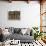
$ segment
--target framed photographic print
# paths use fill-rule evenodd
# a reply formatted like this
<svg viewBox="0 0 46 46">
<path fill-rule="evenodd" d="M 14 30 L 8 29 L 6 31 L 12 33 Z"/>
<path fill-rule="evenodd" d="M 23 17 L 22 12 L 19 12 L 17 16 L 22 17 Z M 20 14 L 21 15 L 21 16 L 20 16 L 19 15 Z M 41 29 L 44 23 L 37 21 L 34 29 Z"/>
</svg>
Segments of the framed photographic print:
<svg viewBox="0 0 46 46">
<path fill-rule="evenodd" d="M 9 11 L 8 15 L 8 19 L 11 20 L 20 20 L 20 11 Z"/>
</svg>

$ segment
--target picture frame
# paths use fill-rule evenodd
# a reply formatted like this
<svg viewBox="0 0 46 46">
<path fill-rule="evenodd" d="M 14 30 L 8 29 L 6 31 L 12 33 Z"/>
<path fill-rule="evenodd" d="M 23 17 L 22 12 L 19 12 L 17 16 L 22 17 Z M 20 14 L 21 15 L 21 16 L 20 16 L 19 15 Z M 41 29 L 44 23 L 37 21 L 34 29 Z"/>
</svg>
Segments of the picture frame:
<svg viewBox="0 0 46 46">
<path fill-rule="evenodd" d="M 9 11 L 8 15 L 8 19 L 11 20 L 20 20 L 20 11 Z"/>
</svg>

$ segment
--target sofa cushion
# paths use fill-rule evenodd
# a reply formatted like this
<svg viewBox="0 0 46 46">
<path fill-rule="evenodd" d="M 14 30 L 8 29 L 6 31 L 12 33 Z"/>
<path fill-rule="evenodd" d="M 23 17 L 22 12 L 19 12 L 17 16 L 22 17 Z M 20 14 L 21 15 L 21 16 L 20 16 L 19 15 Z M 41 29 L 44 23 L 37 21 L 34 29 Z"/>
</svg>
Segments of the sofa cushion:
<svg viewBox="0 0 46 46">
<path fill-rule="evenodd" d="M 21 29 L 19 28 L 14 28 L 14 33 L 20 33 Z"/>
<path fill-rule="evenodd" d="M 11 39 L 20 40 L 20 42 L 32 42 L 30 41 L 34 40 L 34 37 L 32 36 L 27 35 L 23 35 L 15 33 L 15 34 L 9 36 L 10 39 L 13 40 Z M 23 41 L 23 40 L 24 40 L 25 41 Z"/>
<path fill-rule="evenodd" d="M 14 27 L 9 27 L 8 32 L 11 32 L 9 33 L 14 34 Z"/>
</svg>

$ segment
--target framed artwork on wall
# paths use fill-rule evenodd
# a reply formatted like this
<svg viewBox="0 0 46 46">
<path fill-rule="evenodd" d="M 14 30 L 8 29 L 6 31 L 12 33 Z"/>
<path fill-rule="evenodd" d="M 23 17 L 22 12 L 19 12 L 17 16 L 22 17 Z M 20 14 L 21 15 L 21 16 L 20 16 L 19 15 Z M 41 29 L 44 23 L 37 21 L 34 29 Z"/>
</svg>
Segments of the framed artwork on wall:
<svg viewBox="0 0 46 46">
<path fill-rule="evenodd" d="M 9 11 L 8 14 L 8 19 L 11 20 L 20 20 L 20 11 Z"/>
</svg>

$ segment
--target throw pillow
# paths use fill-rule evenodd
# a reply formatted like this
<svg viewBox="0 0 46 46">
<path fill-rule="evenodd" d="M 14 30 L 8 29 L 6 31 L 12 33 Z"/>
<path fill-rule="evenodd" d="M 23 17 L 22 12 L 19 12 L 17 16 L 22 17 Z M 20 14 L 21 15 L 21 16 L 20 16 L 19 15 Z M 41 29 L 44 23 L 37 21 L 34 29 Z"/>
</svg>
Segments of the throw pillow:
<svg viewBox="0 0 46 46">
<path fill-rule="evenodd" d="M 20 33 L 21 29 L 19 28 L 15 28 L 14 31 L 14 33 Z"/>
</svg>

